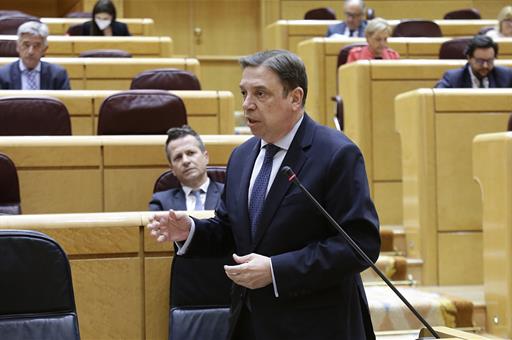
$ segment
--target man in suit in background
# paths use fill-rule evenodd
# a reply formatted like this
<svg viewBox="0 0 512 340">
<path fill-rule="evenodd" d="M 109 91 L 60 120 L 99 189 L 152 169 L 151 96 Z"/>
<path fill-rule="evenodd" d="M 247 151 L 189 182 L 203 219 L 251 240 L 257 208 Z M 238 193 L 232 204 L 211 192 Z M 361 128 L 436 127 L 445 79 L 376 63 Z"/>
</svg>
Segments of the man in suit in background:
<svg viewBox="0 0 512 340">
<path fill-rule="evenodd" d="M 365 37 L 365 30 L 367 23 L 364 19 L 365 11 L 365 5 L 363 0 L 346 0 L 344 3 L 344 7 L 345 21 L 338 24 L 333 25 L 329 26 L 326 35 L 328 37 Z"/>
<path fill-rule="evenodd" d="M 166 154 L 172 171 L 180 183 L 181 187 L 154 193 L 148 208 L 153 211 L 172 210 L 214 210 L 219 204 L 224 184 L 212 180 L 207 176 L 208 154 L 200 137 L 195 131 L 185 124 L 184 126 L 169 129 L 165 147 Z M 230 255 L 213 258 L 197 258 L 182 256 L 173 256 L 171 284 L 171 294 L 172 306 L 200 305 L 229 305 L 229 299 L 230 282 L 224 274 L 223 265 L 232 263 Z"/>
<path fill-rule="evenodd" d="M 48 26 L 39 22 L 31 21 L 20 25 L 17 32 L 18 38 L 17 45 L 17 49 L 20 59 L 12 63 L 6 65 L 0 68 L 0 89 L 23 90 L 69 90 L 70 86 L 66 70 L 60 66 L 41 61 L 48 47 L 47 36 L 48 38 Z"/>
<path fill-rule="evenodd" d="M 465 55 L 468 60 L 467 64 L 460 69 L 450 70 L 445 73 L 440 81 L 436 84 L 435 88 L 507 88 L 512 87 L 512 71 L 506 67 L 495 66 L 494 62 L 498 55 L 498 45 L 493 41 L 491 37 L 483 35 L 476 35 L 470 42 L 466 48 Z"/>
<path fill-rule="evenodd" d="M 281 166 L 289 166 L 295 171 L 298 178 L 374 262 L 378 258 L 380 246 L 378 217 L 370 196 L 363 158 L 357 146 L 341 133 L 316 123 L 304 111 L 307 89 L 307 74 L 302 60 L 290 51 L 274 50 L 257 53 L 240 59 L 243 70 L 240 85 L 246 122 L 255 136 L 233 150 L 228 163 L 226 181 L 220 205 L 214 218 L 202 220 L 191 218 L 185 213 L 172 211 L 154 215 L 147 226 L 158 241 L 174 241 L 180 245 L 180 252 L 205 255 L 218 253 L 234 247 L 233 257 L 237 265 L 225 266 L 226 275 L 233 281 L 231 297 L 230 340 L 312 340 L 375 339 L 360 272 L 369 267 L 296 186 L 280 173 Z"/>
</svg>

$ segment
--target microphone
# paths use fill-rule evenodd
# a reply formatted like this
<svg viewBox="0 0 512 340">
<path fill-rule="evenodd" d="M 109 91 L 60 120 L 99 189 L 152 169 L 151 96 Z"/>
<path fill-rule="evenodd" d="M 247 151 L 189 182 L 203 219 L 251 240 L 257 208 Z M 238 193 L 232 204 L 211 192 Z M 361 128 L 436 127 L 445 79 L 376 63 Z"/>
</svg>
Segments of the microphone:
<svg viewBox="0 0 512 340">
<path fill-rule="evenodd" d="M 301 190 L 329 222 L 334 229 L 344 237 L 344 238 L 351 246 L 370 266 L 393 291 L 402 301 L 416 317 L 428 330 L 436 339 L 440 339 L 440 337 L 432 327 L 397 289 L 394 285 L 371 260 L 355 242 L 345 231 L 332 217 L 313 196 L 300 182 L 292 169 L 288 166 L 284 166 L 280 169 L 282 173 L 287 176 L 289 182 L 292 182 L 300 188 Z M 432 339 L 431 337 L 423 338 L 424 337 L 417 339 Z"/>
</svg>

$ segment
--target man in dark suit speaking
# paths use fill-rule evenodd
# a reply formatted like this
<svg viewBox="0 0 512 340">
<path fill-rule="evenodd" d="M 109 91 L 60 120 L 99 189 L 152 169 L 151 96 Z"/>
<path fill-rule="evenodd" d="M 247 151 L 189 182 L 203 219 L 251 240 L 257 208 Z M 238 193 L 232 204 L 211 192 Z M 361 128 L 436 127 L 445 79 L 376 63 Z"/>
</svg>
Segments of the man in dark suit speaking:
<svg viewBox="0 0 512 340">
<path fill-rule="evenodd" d="M 467 64 L 463 68 L 447 71 L 436 85 L 435 88 L 507 88 L 512 87 L 512 70 L 506 67 L 495 66 L 494 62 L 498 55 L 498 45 L 493 41 L 491 37 L 483 35 L 476 35 L 470 42 L 466 48 L 465 55 L 468 60 Z"/>
<path fill-rule="evenodd" d="M 178 242 L 182 252 L 197 254 L 214 254 L 232 246 L 235 250 L 234 259 L 237 265 L 225 266 L 225 273 L 232 281 L 230 339 L 280 340 L 284 339 L 309 340 L 375 339 L 365 294 L 360 275 L 368 266 L 335 230 L 299 189 L 279 172 L 284 165 L 294 170 L 298 178 L 374 262 L 378 257 L 380 245 L 378 218 L 370 197 L 363 157 L 357 146 L 341 133 L 316 123 L 304 111 L 307 89 L 307 76 L 302 60 L 289 51 L 274 50 L 257 53 L 240 59 L 243 71 L 240 84 L 246 121 L 254 136 L 233 151 L 228 163 L 226 181 L 220 205 L 214 218 L 202 220 L 190 218 L 187 214 L 173 211 L 151 217 L 148 227 L 157 240 Z"/>
<path fill-rule="evenodd" d="M 179 188 L 154 193 L 149 204 L 149 209 L 153 211 L 167 211 L 171 209 L 184 211 L 189 210 L 213 210 L 218 207 L 224 184 L 212 180 L 207 176 L 208 154 L 203 142 L 198 134 L 188 126 L 169 128 L 165 148 L 171 170 L 181 184 Z M 230 282 L 224 274 L 223 265 L 232 262 L 228 249 L 227 254 L 213 258 L 203 258 L 184 256 L 174 256 L 171 280 L 171 300 L 172 306 L 203 305 L 229 305 Z M 208 281 L 208 285 L 203 284 Z"/>
<path fill-rule="evenodd" d="M 39 22 L 31 21 L 20 25 L 17 32 L 18 38 L 16 49 L 19 55 L 20 59 L 12 63 L 6 65 L 0 68 L 0 88 L 10 90 L 69 90 L 70 86 L 66 70 L 60 66 L 41 61 L 48 47 L 47 36 L 48 38 L 48 27 L 44 24 Z"/>
</svg>

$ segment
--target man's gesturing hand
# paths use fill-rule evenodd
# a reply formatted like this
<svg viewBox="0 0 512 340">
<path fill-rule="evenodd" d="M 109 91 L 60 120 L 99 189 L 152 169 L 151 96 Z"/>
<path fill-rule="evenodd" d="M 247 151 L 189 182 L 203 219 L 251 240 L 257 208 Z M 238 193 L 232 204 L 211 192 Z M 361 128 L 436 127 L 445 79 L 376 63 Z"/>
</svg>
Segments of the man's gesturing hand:
<svg viewBox="0 0 512 340">
<path fill-rule="evenodd" d="M 232 281 L 241 286 L 251 289 L 255 289 L 264 287 L 272 283 L 271 264 L 271 259 L 265 256 L 253 253 L 243 256 L 239 256 L 233 253 L 233 258 L 238 265 L 229 266 L 225 264 L 224 268 L 227 275 Z"/>
<path fill-rule="evenodd" d="M 176 212 L 171 210 L 167 213 L 156 214 L 150 218 L 147 227 L 150 231 L 150 234 L 156 238 L 158 242 L 171 241 L 183 241 L 187 239 L 191 228 L 191 221 L 187 214 L 183 212 Z"/>
</svg>

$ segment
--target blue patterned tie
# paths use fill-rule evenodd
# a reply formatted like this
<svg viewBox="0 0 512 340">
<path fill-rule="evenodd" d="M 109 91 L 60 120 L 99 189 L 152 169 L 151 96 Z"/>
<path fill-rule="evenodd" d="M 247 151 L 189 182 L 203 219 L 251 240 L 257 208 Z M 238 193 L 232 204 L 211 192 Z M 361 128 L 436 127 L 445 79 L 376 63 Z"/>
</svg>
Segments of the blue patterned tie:
<svg viewBox="0 0 512 340">
<path fill-rule="evenodd" d="M 251 194 L 249 208 L 249 215 L 251 223 L 251 234 L 254 239 L 258 222 L 261 215 L 266 194 L 268 184 L 272 168 L 274 155 L 281 149 L 279 147 L 272 144 L 268 144 L 265 146 L 266 150 L 263 163 L 254 183 Z"/>
<path fill-rule="evenodd" d="M 25 73 L 27 82 L 28 90 L 37 90 L 36 78 L 37 72 L 36 70 L 31 70 L 25 69 L 24 71 Z"/>
<path fill-rule="evenodd" d="M 194 210 L 198 211 L 199 210 L 204 210 L 201 200 L 201 199 L 200 195 L 202 190 L 200 189 L 196 190 L 192 190 L 191 192 L 195 198 L 195 205 Z"/>
</svg>

